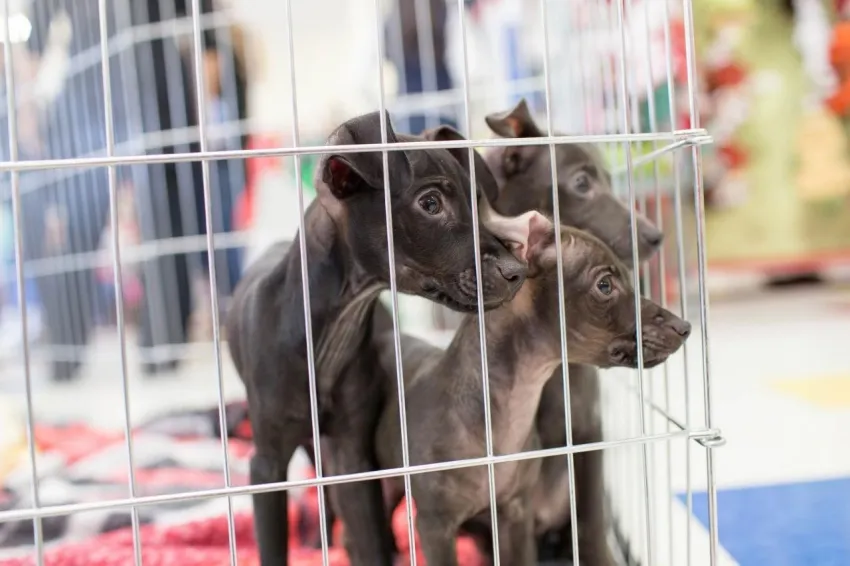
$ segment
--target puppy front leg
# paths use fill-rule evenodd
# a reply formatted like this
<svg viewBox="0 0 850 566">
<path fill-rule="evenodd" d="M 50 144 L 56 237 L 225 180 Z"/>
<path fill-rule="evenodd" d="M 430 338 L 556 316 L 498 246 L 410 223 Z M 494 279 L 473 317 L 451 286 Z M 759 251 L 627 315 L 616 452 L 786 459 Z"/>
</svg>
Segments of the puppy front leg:
<svg viewBox="0 0 850 566">
<path fill-rule="evenodd" d="M 453 521 L 447 520 L 443 513 L 437 513 L 427 507 L 423 508 L 417 507 L 416 526 L 422 550 L 428 566 L 458 566 L 456 544 L 456 538 L 459 526 Z"/>
<path fill-rule="evenodd" d="M 288 564 L 288 546 L 289 534 L 288 511 L 288 495 L 286 490 L 252 495 L 254 514 L 254 529 L 262 566 L 283 565 Z M 298 444 L 296 436 L 285 438 L 276 438 L 274 445 L 264 441 L 257 441 L 256 450 L 250 462 L 250 480 L 252 485 L 259 485 L 287 480 L 287 466 Z"/>
<path fill-rule="evenodd" d="M 331 433 L 327 436 L 328 462 L 332 475 L 351 474 L 377 470 L 378 466 L 374 443 L 374 438 L 383 397 L 379 380 L 374 378 L 374 369 L 378 365 L 368 350 L 363 352 L 340 378 L 334 410 L 331 419 Z M 345 536 L 345 546 L 352 566 L 391 566 L 395 552 L 395 546 L 390 522 L 385 509 L 381 480 L 372 480 L 333 485 L 329 490 L 336 515 L 343 521 Z"/>
<path fill-rule="evenodd" d="M 352 566 L 392 566 L 395 547 L 389 520 L 386 514 L 380 480 L 345 483 L 331 486 L 329 490 L 334 509 L 344 525 L 344 544 Z M 377 466 L 361 454 L 357 454 L 349 446 L 341 450 L 334 450 L 333 458 L 334 466 L 333 474 L 349 474 L 376 470 Z"/>
<path fill-rule="evenodd" d="M 576 489 L 577 495 L 576 514 L 580 534 L 579 547 L 579 561 L 589 566 L 613 566 L 617 563 L 614 559 L 608 540 L 608 523 L 605 511 L 605 489 L 603 479 L 603 452 L 599 450 L 579 453 L 575 454 Z M 569 529 L 568 522 L 565 529 Z"/>
<path fill-rule="evenodd" d="M 531 495 L 530 491 L 520 495 L 507 504 L 499 507 L 498 512 L 499 552 L 501 564 L 521 566 L 534 566 L 537 562 L 537 551 L 534 530 L 534 516 L 529 505 Z"/>
</svg>

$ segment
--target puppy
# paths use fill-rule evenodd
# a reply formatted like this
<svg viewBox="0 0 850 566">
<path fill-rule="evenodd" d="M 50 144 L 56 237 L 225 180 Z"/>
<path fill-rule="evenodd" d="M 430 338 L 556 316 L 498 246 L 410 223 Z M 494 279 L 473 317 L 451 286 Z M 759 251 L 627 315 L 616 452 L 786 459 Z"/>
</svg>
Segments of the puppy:
<svg viewBox="0 0 850 566">
<path fill-rule="evenodd" d="M 555 146 L 558 187 L 559 214 L 561 223 L 588 231 L 610 247 L 628 265 L 632 264 L 630 208 L 613 195 L 610 176 L 600 151 L 588 143 Z M 517 215 L 534 209 L 548 215 L 553 215 L 552 181 L 549 146 L 495 147 L 485 157 L 501 187 L 493 208 L 504 214 Z M 603 455 L 600 450 L 575 454 L 576 511 L 581 539 L 579 553 L 581 563 L 591 566 L 607 566 L 615 564 L 608 542 L 603 479 Z M 563 560 L 572 555 L 567 462 L 562 458 L 543 459 L 540 486 L 534 497 L 540 559 Z M 591 366 L 568 364 L 570 389 L 573 443 L 582 444 L 602 441 L 602 426 L 599 410 L 599 387 L 597 370 Z M 545 387 L 538 412 L 537 428 L 543 448 L 566 446 L 566 436 L 562 370 L 558 367 Z M 530 114 L 526 101 L 522 99 L 513 109 L 487 116 L 485 121 L 494 133 L 507 138 L 541 137 L 545 135 Z M 643 214 L 636 213 L 639 258 L 647 260 L 661 247 L 663 235 Z"/>
<path fill-rule="evenodd" d="M 494 455 L 504 455 L 540 448 L 535 422 L 541 391 L 560 362 L 559 309 L 564 308 L 568 327 L 570 361 L 604 367 L 637 365 L 637 355 L 634 292 L 628 270 L 610 249 L 590 234 L 563 226 L 561 250 L 555 246 L 555 227 L 538 212 L 529 212 L 517 218 L 503 218 L 489 211 L 490 223 L 503 223 L 519 255 L 529 264 L 528 279 L 514 299 L 485 315 Z M 485 419 L 477 316 L 466 316 L 446 352 L 409 337 L 404 338 L 403 355 L 410 463 L 415 465 L 485 456 Z M 456 566 L 454 539 L 465 522 L 489 522 L 488 474 L 485 467 L 474 467 L 411 476 L 411 484 L 417 512 L 416 526 L 428 566 Z M 539 474 L 541 460 L 528 460 L 495 465 L 495 480 L 501 563 L 521 566 L 537 564 L 533 512 L 530 503 Z M 643 356 L 647 368 L 661 363 L 682 345 L 690 332 L 690 325 L 651 301 L 641 300 L 643 321 Z M 397 398 L 391 395 L 378 425 L 376 444 L 379 464 L 385 468 L 402 466 L 402 457 Z M 392 335 L 386 332 L 380 359 L 386 375 L 394 375 L 395 361 Z M 558 253 L 562 256 L 566 302 L 560 306 L 556 265 Z M 403 493 L 402 478 L 392 478 L 387 485 L 397 500 Z"/>
<path fill-rule="evenodd" d="M 306 327 L 303 313 L 302 260 L 307 260 L 312 340 L 315 347 L 318 417 L 330 473 L 354 473 L 376 469 L 373 442 L 385 380 L 377 378 L 378 352 L 372 340 L 371 316 L 378 293 L 389 286 L 382 153 L 376 152 L 329 154 L 319 162 L 316 183 L 318 198 L 307 209 L 303 225 L 307 258 L 302 258 L 299 246 L 273 246 L 248 270 L 236 290 L 226 323 L 229 348 L 235 367 L 246 388 L 256 450 L 249 467 L 252 485 L 286 481 L 287 466 L 297 446 L 311 447 L 312 436 Z M 477 307 L 469 160 L 466 150 L 435 149 L 416 151 L 389 151 L 388 158 L 398 291 L 419 295 L 459 311 L 474 312 Z M 378 481 L 346 483 L 328 489 L 345 527 L 347 549 L 353 566 L 390 566 L 394 548 Z M 502 244 L 497 230 L 479 227 L 485 309 L 495 308 L 514 297 L 526 277 L 526 267 Z M 263 566 L 288 564 L 287 492 L 283 490 L 254 495 L 255 530 Z M 381 141 L 380 113 L 359 116 L 341 125 L 328 140 L 329 145 L 377 144 Z M 480 157 L 474 163 L 477 178 L 476 197 L 494 196 L 498 186 Z M 426 139 L 394 135 L 387 115 L 387 142 Z M 431 135 L 433 139 L 461 138 L 455 131 L 442 130 Z"/>
</svg>

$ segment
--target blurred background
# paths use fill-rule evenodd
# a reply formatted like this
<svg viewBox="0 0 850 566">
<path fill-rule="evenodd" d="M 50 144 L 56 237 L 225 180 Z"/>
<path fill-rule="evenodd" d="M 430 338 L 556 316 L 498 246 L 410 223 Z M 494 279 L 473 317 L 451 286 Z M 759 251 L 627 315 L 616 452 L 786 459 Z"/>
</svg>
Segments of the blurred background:
<svg viewBox="0 0 850 566">
<path fill-rule="evenodd" d="M 664 408 L 649 426 L 669 430 L 671 415 L 694 430 L 705 424 L 703 341 L 708 341 L 714 422 L 730 442 L 717 452 L 722 564 L 850 564 L 850 454 L 850 364 L 846 355 L 850 316 L 850 3 L 842 0 L 693 0 L 694 82 L 688 82 L 687 16 L 680 0 L 626 0 L 625 23 L 627 100 L 620 99 L 621 39 L 616 2 L 599 0 L 462 0 L 463 18 L 454 0 L 292 0 L 291 39 L 286 4 L 277 0 L 201 0 L 203 85 L 196 82 L 190 0 L 110 0 L 107 12 L 111 107 L 116 156 L 200 151 L 198 89 L 202 89 L 208 151 L 289 147 L 321 144 L 336 125 L 359 113 L 376 110 L 383 92 L 396 132 L 415 133 L 443 122 L 452 124 L 470 138 L 493 138 L 482 117 L 526 99 L 544 125 L 548 83 L 553 130 L 567 134 L 623 133 L 626 104 L 632 132 L 668 132 L 705 127 L 714 143 L 701 146 L 705 202 L 706 291 L 712 301 L 709 334 L 697 333 L 665 369 L 647 372 L 651 398 Z M 266 157 L 209 162 L 213 226 L 205 223 L 200 163 L 116 166 L 127 365 L 122 369 L 109 215 L 109 179 L 106 168 L 35 169 L 18 174 L 21 225 L 15 230 L 11 174 L 0 174 L 0 511 L 31 507 L 34 468 L 39 479 L 40 505 L 127 497 L 125 427 L 133 429 L 138 495 L 223 486 L 218 403 L 226 401 L 232 483 L 245 483 L 251 439 L 245 428 L 244 390 L 222 348 L 221 391 L 214 347 L 206 232 L 214 232 L 218 304 L 223 315 L 243 269 L 272 242 L 293 239 L 300 223 L 296 175 L 312 200 L 315 156 L 304 156 L 300 172 L 291 158 Z M 5 45 L 3 94 L 1 147 L 3 160 L 70 159 L 106 155 L 107 102 L 102 77 L 98 2 L 91 0 L 8 0 L 8 28 L 0 33 Z M 644 291 L 700 324 L 693 152 L 665 141 L 602 145 L 622 199 L 634 188 L 638 206 L 666 232 L 664 252 L 646 268 Z M 680 564 L 686 525 L 694 538 L 693 563 L 706 564 L 704 449 L 660 442 L 653 466 L 660 563 Z M 44 538 L 85 556 L 100 533 L 128 526 L 130 514 L 118 510 L 45 520 Z M 609 480 L 625 538 L 640 546 L 639 452 L 614 458 Z M 456 320 L 421 299 L 399 298 L 402 329 L 447 344 Z M 613 378 L 604 385 L 623 390 L 606 395 L 606 432 L 612 439 L 650 433 L 636 428 L 635 392 Z M 226 503 L 215 501 L 185 508 L 141 507 L 141 523 L 177 524 L 221 515 Z M 31 521 L 0 522 L 0 557 L 32 553 Z M 227 539 L 221 549 L 204 540 L 184 544 L 210 552 L 201 563 L 226 563 Z M 35 422 L 36 454 L 30 458 L 26 437 L 28 392 Z M 239 519 L 248 518 L 249 499 L 233 498 Z M 15 140 L 9 143 L 9 98 L 13 95 Z M 17 279 L 15 251 L 20 243 L 24 279 Z M 692 517 L 684 503 L 688 488 L 696 491 Z M 119 544 L 115 564 L 133 560 Z M 26 349 L 21 323 L 23 309 L 27 317 Z M 630 177 L 627 150 L 637 159 Z M 628 403 L 628 416 L 611 406 Z"/>
</svg>

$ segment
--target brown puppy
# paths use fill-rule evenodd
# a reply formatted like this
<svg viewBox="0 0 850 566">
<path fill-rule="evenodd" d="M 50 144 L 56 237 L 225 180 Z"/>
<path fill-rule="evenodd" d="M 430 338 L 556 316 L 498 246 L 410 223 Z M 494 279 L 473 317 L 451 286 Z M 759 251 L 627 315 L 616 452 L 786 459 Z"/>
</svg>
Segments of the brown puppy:
<svg viewBox="0 0 850 566">
<path fill-rule="evenodd" d="M 602 155 L 595 146 L 588 144 L 560 144 L 555 146 L 560 223 L 590 232 L 607 245 L 629 266 L 632 261 L 630 208 L 613 194 L 610 175 Z M 550 149 L 548 145 L 492 147 L 485 158 L 500 188 L 494 207 L 501 214 L 518 215 L 530 210 L 537 210 L 552 215 L 553 207 Z M 532 118 L 524 98 L 512 110 L 488 115 L 485 120 L 492 131 L 503 138 L 524 138 L 541 137 L 545 135 Z M 656 252 L 663 240 L 663 235 L 644 215 L 637 213 L 638 250 L 641 259 L 646 259 Z"/>
<path fill-rule="evenodd" d="M 586 143 L 555 146 L 560 220 L 562 224 L 583 229 L 596 236 L 606 244 L 628 265 L 632 264 L 630 208 L 613 195 L 610 176 L 602 155 L 595 146 Z M 552 182 L 549 145 L 494 148 L 485 157 L 501 187 L 493 208 L 504 214 L 517 215 L 534 209 L 548 215 L 553 215 Z M 590 566 L 608 566 L 615 563 L 609 545 L 603 479 L 603 455 L 600 450 L 575 454 L 576 511 L 581 539 L 579 553 L 581 563 Z M 547 458 L 542 461 L 540 488 L 535 496 L 536 524 L 541 559 L 562 560 L 572 557 L 567 463 L 564 458 Z M 572 435 L 575 445 L 602 441 L 602 426 L 599 410 L 599 386 L 597 369 L 588 365 L 569 364 Z M 560 366 L 545 387 L 538 411 L 537 426 L 543 448 L 566 446 L 566 435 L 562 372 Z M 490 115 L 485 119 L 493 132 L 507 138 L 541 137 L 545 135 L 535 122 L 524 99 L 511 110 Z M 656 252 L 662 243 L 662 234 L 647 218 L 637 212 L 638 253 L 641 259 L 646 260 Z"/>
<path fill-rule="evenodd" d="M 636 365 L 634 293 L 628 271 L 609 248 L 590 234 L 562 226 L 562 249 L 556 248 L 554 226 L 537 212 L 529 212 L 521 217 L 527 219 L 527 230 L 512 238 L 519 256 L 528 262 L 528 279 L 513 300 L 485 315 L 494 454 L 501 455 L 531 450 L 540 447 L 535 422 L 540 395 L 554 368 L 560 363 L 559 308 L 566 309 L 570 361 L 604 367 Z M 485 456 L 485 420 L 477 316 L 466 316 L 446 352 L 410 337 L 403 337 L 403 358 L 410 457 L 413 465 L 473 458 Z M 489 520 L 488 472 L 483 466 L 416 475 L 411 478 L 420 541 L 429 566 L 456 566 L 454 539 L 464 523 Z M 536 563 L 533 510 L 530 501 L 539 476 L 540 459 L 499 464 L 495 467 L 501 562 L 513 566 L 529 566 Z M 660 364 L 681 346 L 689 334 L 691 325 L 650 301 L 642 300 L 644 359 L 647 366 Z M 402 466 L 402 459 L 397 397 L 391 395 L 379 422 L 376 443 L 379 464 L 385 468 Z M 395 354 L 392 333 L 386 332 L 379 358 L 386 376 L 395 376 Z M 566 303 L 559 306 L 557 254 L 562 254 Z M 385 484 L 392 492 L 391 505 L 403 495 L 402 478 L 396 477 Z M 498 226 L 498 216 L 487 210 L 488 225 Z M 503 219 L 514 226 L 517 219 Z M 389 380 L 388 390 L 396 384 Z"/>
</svg>

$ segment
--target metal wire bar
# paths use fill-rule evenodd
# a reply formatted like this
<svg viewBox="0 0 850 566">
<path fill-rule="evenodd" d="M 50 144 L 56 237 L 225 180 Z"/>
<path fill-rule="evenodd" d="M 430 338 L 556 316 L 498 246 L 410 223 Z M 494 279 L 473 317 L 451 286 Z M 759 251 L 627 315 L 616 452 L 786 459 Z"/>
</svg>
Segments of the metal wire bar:
<svg viewBox="0 0 850 566">
<path fill-rule="evenodd" d="M 34 509 L 40 508 L 38 471 L 35 444 L 35 428 L 32 390 L 30 357 L 24 266 L 22 211 L 18 172 L 12 171 L 10 180 L 12 196 L 15 267 L 17 282 L 17 299 L 21 314 L 21 323 L 23 362 L 25 384 L 27 449 L 32 483 L 32 501 Z M 15 162 L 19 159 L 16 91 L 12 46 L 10 41 L 3 41 L 7 98 L 9 149 L 10 161 Z M 38 566 L 44 566 L 43 548 L 43 533 L 41 519 L 33 517 L 33 525 L 36 560 Z M 9 13 L 9 0 L 4 0 L 3 7 L 4 32 L 6 38 L 10 38 Z"/>
<path fill-rule="evenodd" d="M 439 148 L 460 148 L 526 146 L 557 144 L 642 142 L 655 140 L 664 141 L 676 141 L 685 140 L 690 143 L 698 144 L 709 143 L 711 138 L 705 130 L 694 129 L 659 133 L 579 135 L 532 138 L 492 138 L 477 140 L 462 140 L 399 142 L 387 146 L 383 144 L 369 144 L 329 146 L 303 146 L 299 148 L 285 148 L 220 151 L 210 151 L 202 153 L 180 153 L 111 157 L 97 157 L 33 160 L 14 162 L 0 162 L 0 172 L 71 168 L 85 168 L 114 165 L 127 165 L 173 163 L 197 161 L 210 161 L 243 158 L 298 156 L 386 151 L 409 151 Z"/>
<path fill-rule="evenodd" d="M 206 235 L 174 237 L 125 246 L 122 252 L 122 264 L 138 263 L 164 255 L 206 251 Z M 29 276 L 41 276 L 97 267 L 108 267 L 111 260 L 105 258 L 98 252 L 81 252 L 50 258 L 25 260 L 24 264 L 25 274 Z M 235 232 L 213 234 L 216 250 L 241 247 L 251 242 L 246 232 Z M 641 166 L 690 144 L 692 140 L 679 140 L 633 160 L 633 167 Z M 625 175 L 628 171 L 624 168 L 619 168 L 612 171 L 613 176 Z"/>
<path fill-rule="evenodd" d="M 635 191 L 633 176 L 632 150 L 631 143 L 626 143 L 626 164 L 628 172 L 627 178 L 630 206 L 630 216 L 633 264 L 635 268 L 633 272 L 635 295 L 636 343 L 638 380 L 640 385 L 640 429 L 642 435 L 646 434 L 646 414 L 644 402 L 644 380 L 643 371 L 644 367 L 642 333 L 640 284 L 639 265 L 639 256 L 637 246 L 637 231 Z M 624 131 L 629 131 L 630 119 L 630 110 L 628 102 L 628 79 L 626 58 L 625 0 L 617 0 L 617 7 L 621 53 L 620 66 L 620 83 L 621 99 L 623 103 L 623 125 Z M 648 448 L 643 446 L 644 489 L 646 500 L 645 518 L 646 522 L 645 532 L 647 556 L 647 563 L 652 565 L 652 550 L 651 545 L 652 537 L 651 514 L 651 495 L 648 465 Z"/>
<path fill-rule="evenodd" d="M 386 227 L 389 277 L 393 326 L 393 340 L 396 369 L 396 378 L 403 467 L 409 468 L 409 454 L 405 388 L 404 386 L 398 299 L 398 294 L 394 247 L 394 240 L 389 165 L 389 158 L 387 141 L 388 133 L 386 119 L 386 107 L 383 66 L 384 58 L 384 45 L 381 22 L 381 0 L 374 0 L 375 14 L 375 30 L 377 42 L 378 87 L 381 136 L 384 195 L 384 208 Z M 411 479 L 409 474 L 405 474 L 403 478 L 410 559 L 411 566 L 417 566 L 415 527 L 412 510 L 413 504 Z"/>
<path fill-rule="evenodd" d="M 153 41 L 184 35 L 191 34 L 193 25 L 191 15 L 180 18 L 175 18 L 166 22 L 157 22 L 132 26 L 125 29 L 119 29 L 109 41 L 108 54 L 111 57 L 131 49 L 135 46 Z M 100 62 L 102 55 L 100 45 L 80 51 L 68 62 L 68 66 L 64 74 L 66 79 L 70 79 L 89 69 Z M 213 29 L 232 20 L 232 10 L 222 9 L 210 14 L 202 14 L 201 19 L 202 30 Z M 27 85 L 22 88 L 18 98 L 19 102 L 27 102 L 35 98 L 36 94 L 32 86 Z M 0 95 L 1 100 L 6 95 Z"/>
<path fill-rule="evenodd" d="M 434 39 L 432 34 L 433 24 L 430 3 L 426 0 L 415 0 L 414 9 L 416 15 L 417 37 L 420 66 L 420 78 L 423 92 L 429 94 L 437 91 L 439 82 L 437 74 Z M 439 120 L 430 112 L 425 115 L 425 128 L 434 128 Z M 415 135 L 420 132 L 411 132 Z M 404 93 L 409 94 L 406 89 Z"/>
<path fill-rule="evenodd" d="M 483 287 L 482 263 L 480 245 L 479 220 L 474 152 L 474 147 L 470 146 L 468 150 L 473 237 L 476 277 L 476 283 L 479 336 L 479 344 L 481 356 L 482 379 L 485 425 L 485 442 L 487 456 L 493 456 L 493 436 L 491 414 L 491 403 L 489 387 L 489 374 Z M 466 34 L 466 12 L 463 0 L 457 0 L 457 6 L 460 25 L 463 68 L 463 78 L 465 134 L 471 137 L 472 128 L 469 92 L 470 88 L 467 39 Z M 488 478 L 494 566 L 500 566 L 500 554 L 497 505 L 495 481 L 495 465 L 488 463 Z"/>
<path fill-rule="evenodd" d="M 705 422 L 708 427 L 712 422 L 712 392 L 710 378 L 708 319 L 708 300 L 706 286 L 705 215 L 701 152 L 694 146 L 692 153 L 694 180 L 694 200 L 696 223 L 697 255 L 697 263 L 699 290 L 699 303 L 702 357 Z M 691 126 L 700 124 L 697 94 L 697 81 L 692 0 L 684 0 L 684 19 L 689 109 Z M 709 447 L 706 451 L 706 466 L 710 548 L 710 563 L 714 566 L 718 562 L 719 542 L 717 508 L 717 491 L 714 467 L 713 450 Z"/>
<path fill-rule="evenodd" d="M 323 478 L 323 462 L 321 448 L 321 441 L 318 411 L 318 394 L 313 339 L 307 246 L 304 191 L 300 156 L 295 155 L 294 163 L 300 225 L 298 232 L 298 241 L 301 260 L 301 280 L 303 296 L 303 310 L 305 322 L 309 392 L 311 408 L 311 422 L 313 442 L 315 474 L 318 479 Z M 287 34 L 289 55 L 292 126 L 292 143 L 294 148 L 300 144 L 300 138 L 297 97 L 297 85 L 295 69 L 295 52 L 293 34 L 294 29 L 291 0 L 285 0 Z M 329 560 L 328 554 L 326 497 L 323 485 L 317 487 L 317 501 L 319 516 L 319 531 L 323 566 L 328 566 Z"/>
<path fill-rule="evenodd" d="M 221 345 L 221 330 L 215 255 L 211 188 L 209 162 L 203 161 L 202 168 L 203 198 L 207 248 L 208 266 L 212 314 L 213 346 L 217 379 L 218 407 L 225 486 L 229 487 L 231 482 L 228 447 L 228 438 Z M 206 130 L 207 96 L 200 18 L 201 12 L 200 0 L 191 0 L 193 31 L 194 63 L 198 129 L 200 136 L 200 151 L 204 152 L 207 148 Z M 236 566 L 236 539 L 233 512 L 232 498 L 227 497 L 227 523 L 231 566 Z"/>
<path fill-rule="evenodd" d="M 658 119 L 653 86 L 654 72 L 651 44 L 651 18 L 650 1 L 643 0 L 644 16 L 644 54 L 646 61 L 644 66 L 649 124 L 649 132 L 658 132 Z M 671 442 L 665 445 L 665 470 L 667 477 L 668 560 L 673 561 L 673 482 L 672 477 Z M 655 225 L 663 234 L 664 228 L 662 212 L 662 196 L 660 178 L 659 162 L 655 160 L 652 164 L 652 176 L 655 200 Z M 658 302 L 663 308 L 667 308 L 666 263 L 663 246 L 657 252 L 657 271 L 659 294 Z M 669 375 L 669 366 L 665 363 L 661 369 L 664 389 L 665 412 L 669 413 L 670 400 Z M 654 406 L 655 400 L 654 379 L 651 378 L 649 384 L 649 397 Z M 650 419 L 650 434 L 655 432 L 654 419 Z M 668 419 L 665 423 L 665 430 L 669 432 L 671 423 Z M 677 241 L 677 247 L 682 248 L 685 242 Z M 644 201 L 644 212 L 649 217 L 649 212 Z M 653 150 L 657 150 L 657 142 L 652 142 Z M 654 453 L 651 468 L 655 471 Z M 647 278 L 651 282 L 650 272 L 647 268 Z M 668 85 L 672 80 L 672 76 L 667 75 Z"/>
<path fill-rule="evenodd" d="M 292 489 L 331 485 L 388 478 L 406 474 L 419 474 L 537 459 L 600 450 L 606 450 L 627 446 L 635 446 L 678 438 L 686 438 L 696 440 L 717 438 L 717 429 L 703 429 L 695 431 L 679 431 L 622 439 L 529 451 L 489 457 L 480 457 L 449 462 L 415 465 L 404 468 L 396 468 L 308 479 L 221 488 L 102 501 L 48 506 L 31 509 L 19 509 L 0 512 L 0 523 L 4 522 L 40 518 L 101 510 L 126 508 L 134 505 L 139 506 L 219 498 L 223 496 L 238 496 Z"/>
<path fill-rule="evenodd" d="M 569 377 L 569 366 L 567 338 L 567 325 L 565 309 L 566 301 L 564 284 L 561 229 L 560 231 L 559 189 L 557 167 L 558 163 L 555 145 L 549 146 L 553 216 L 555 228 L 556 269 L 557 273 L 561 362 L 564 408 L 566 446 L 573 445 L 571 410 L 571 397 Z M 548 29 L 548 0 L 541 0 L 541 23 L 543 27 L 545 95 L 547 134 L 553 136 L 551 75 L 549 65 L 550 45 Z M 576 498 L 575 471 L 574 457 L 568 454 L 567 458 L 568 470 L 568 488 L 571 505 L 570 505 L 573 566 L 580 566 L 580 555 Z"/>
<path fill-rule="evenodd" d="M 681 173 L 680 169 L 681 161 L 678 153 L 673 153 L 674 194 L 674 211 L 676 239 L 678 243 L 677 262 L 679 300 L 682 318 L 688 320 L 686 261 L 684 249 L 684 235 L 682 217 L 683 211 L 681 193 Z M 684 371 L 684 383 L 685 425 L 689 429 L 691 424 L 690 409 L 690 374 L 688 353 L 689 347 L 686 340 L 682 347 Z M 673 77 L 673 63 L 670 10 L 669 2 L 665 2 L 664 8 L 665 18 L 664 34 L 667 76 Z M 687 517 L 693 517 L 693 495 L 691 481 L 691 443 L 685 443 L 685 476 Z M 668 80 L 668 105 L 670 109 L 671 129 L 675 130 L 678 120 L 676 114 L 676 87 L 675 80 Z M 690 566 L 692 558 L 692 528 L 691 521 L 687 521 L 685 526 L 686 530 L 686 565 Z"/>
<path fill-rule="evenodd" d="M 121 375 L 122 396 L 124 412 L 124 430 L 128 463 L 128 478 L 130 497 L 136 498 L 136 485 L 130 404 L 130 389 L 127 362 L 125 317 L 124 312 L 124 290 L 118 226 L 119 219 L 116 171 L 115 166 L 109 166 L 108 171 L 109 199 L 113 277 L 115 289 L 115 304 Z M 104 115 L 107 156 L 113 156 L 115 147 L 110 63 L 108 48 L 108 25 L 106 0 L 98 0 L 98 10 L 100 34 L 102 84 L 104 103 Z M 130 509 L 135 566 L 141 566 L 142 560 L 138 508 L 134 506 Z"/>
</svg>

